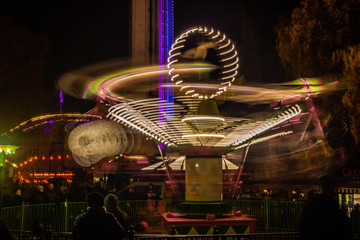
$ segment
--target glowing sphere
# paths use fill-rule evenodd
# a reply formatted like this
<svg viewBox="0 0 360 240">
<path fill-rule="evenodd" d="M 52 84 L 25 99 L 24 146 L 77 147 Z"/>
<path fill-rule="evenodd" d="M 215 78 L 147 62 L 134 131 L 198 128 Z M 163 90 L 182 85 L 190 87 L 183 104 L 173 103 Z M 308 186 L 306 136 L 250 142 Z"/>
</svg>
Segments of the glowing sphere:
<svg viewBox="0 0 360 240">
<path fill-rule="evenodd" d="M 80 165 L 84 167 L 88 167 L 106 157 L 111 156 L 122 153 L 127 149 L 128 143 L 128 139 L 125 130 L 118 124 L 112 121 L 106 120 L 99 120 L 80 125 L 77 127 L 70 133 L 68 141 L 69 147 L 73 155 L 75 161 Z"/>
</svg>

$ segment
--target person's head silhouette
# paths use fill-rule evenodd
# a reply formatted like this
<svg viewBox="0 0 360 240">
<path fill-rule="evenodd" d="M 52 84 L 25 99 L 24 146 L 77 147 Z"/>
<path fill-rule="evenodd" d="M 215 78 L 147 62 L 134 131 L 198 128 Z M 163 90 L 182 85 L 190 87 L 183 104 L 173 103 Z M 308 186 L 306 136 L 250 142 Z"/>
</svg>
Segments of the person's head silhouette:
<svg viewBox="0 0 360 240">
<path fill-rule="evenodd" d="M 97 192 L 90 192 L 88 195 L 87 193 L 86 200 L 88 204 L 88 207 L 93 208 L 99 208 L 103 207 L 104 203 L 104 197 L 101 193 Z"/>
</svg>

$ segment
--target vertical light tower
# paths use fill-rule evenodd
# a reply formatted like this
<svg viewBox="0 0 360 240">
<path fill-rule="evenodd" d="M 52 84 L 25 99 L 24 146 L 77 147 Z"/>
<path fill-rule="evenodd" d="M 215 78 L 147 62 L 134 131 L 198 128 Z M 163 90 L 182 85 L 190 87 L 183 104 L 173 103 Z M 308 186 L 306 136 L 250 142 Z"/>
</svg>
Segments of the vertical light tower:
<svg viewBox="0 0 360 240">
<path fill-rule="evenodd" d="M 173 25 L 174 15 L 173 0 L 158 0 L 158 7 L 159 11 L 158 16 L 158 50 L 159 66 L 164 69 L 164 65 L 168 63 L 168 54 L 170 49 L 173 42 Z M 170 104 L 174 102 L 173 97 L 173 89 L 169 87 L 163 87 L 170 82 L 168 77 L 161 74 L 159 76 L 159 120 L 160 124 L 166 121 L 165 116 L 168 116 L 167 120 L 171 120 L 172 114 L 170 108 L 169 109 Z M 162 102 L 166 100 L 168 104 L 164 105 Z"/>
<path fill-rule="evenodd" d="M 159 64 L 160 70 L 164 70 L 168 61 L 168 54 L 174 39 L 174 23 L 174 0 L 131 0 L 131 46 L 132 62 L 135 64 Z M 159 121 L 160 125 L 165 122 L 171 120 L 173 114 L 170 106 L 174 101 L 174 97 L 173 89 L 165 86 L 170 82 L 168 77 L 161 74 L 159 74 L 159 87 L 158 91 L 159 99 Z M 160 144 L 161 149 L 164 150 L 164 145 Z M 168 104 L 163 104 L 165 99 Z"/>
</svg>

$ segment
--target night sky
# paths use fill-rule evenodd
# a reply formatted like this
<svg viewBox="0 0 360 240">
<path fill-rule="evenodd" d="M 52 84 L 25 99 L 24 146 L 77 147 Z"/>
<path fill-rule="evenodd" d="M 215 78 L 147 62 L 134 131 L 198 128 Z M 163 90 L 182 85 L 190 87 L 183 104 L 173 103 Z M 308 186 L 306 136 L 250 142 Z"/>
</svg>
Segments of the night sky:
<svg viewBox="0 0 360 240">
<path fill-rule="evenodd" d="M 54 83 L 61 74 L 94 63 L 113 58 L 127 58 L 129 54 L 129 1 L 84 1 L 80 3 L 73 1 L 53 1 L 2 1 L 0 8 L 1 16 L 11 16 L 13 25 L 25 25 L 35 34 L 46 34 L 50 43 L 43 75 L 43 82 L 52 95 L 52 101 L 47 104 L 48 112 L 59 112 L 58 93 Z M 241 58 L 241 74 L 244 74 L 247 83 L 258 82 L 280 82 L 292 80 L 282 67 L 276 53 L 275 42 L 276 36 L 273 28 L 277 24 L 279 15 L 289 17 L 293 9 L 299 5 L 299 0 L 284 1 L 276 0 L 215 1 L 203 0 L 185 1 L 175 0 L 175 36 L 188 28 L 195 26 L 209 26 L 220 30 L 225 33 L 235 42 Z M 62 112 L 85 112 L 95 106 L 92 101 L 81 100 L 66 96 Z"/>
</svg>

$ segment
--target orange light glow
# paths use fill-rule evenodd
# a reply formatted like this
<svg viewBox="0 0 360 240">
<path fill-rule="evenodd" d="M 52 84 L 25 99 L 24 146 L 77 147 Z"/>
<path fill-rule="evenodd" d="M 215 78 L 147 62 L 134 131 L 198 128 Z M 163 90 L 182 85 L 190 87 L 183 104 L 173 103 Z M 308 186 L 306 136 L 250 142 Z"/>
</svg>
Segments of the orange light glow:
<svg viewBox="0 0 360 240">
<path fill-rule="evenodd" d="M 32 159 L 30 158 L 29 162 L 32 162 Z"/>
<path fill-rule="evenodd" d="M 8 163 L 8 159 L 5 159 L 5 163 Z"/>
<path fill-rule="evenodd" d="M 53 160 L 53 156 L 50 156 L 50 160 Z"/>
<path fill-rule="evenodd" d="M 25 166 L 28 162 L 26 161 L 24 161 Z"/>
<path fill-rule="evenodd" d="M 24 166 L 23 165 L 23 163 L 20 163 L 20 167 Z"/>
<path fill-rule="evenodd" d="M 70 155 L 66 154 L 66 158 L 69 158 L 69 156 Z"/>
<path fill-rule="evenodd" d="M 57 158 L 60 160 L 62 158 L 59 154 Z"/>
<path fill-rule="evenodd" d="M 39 158 L 36 156 L 34 156 L 34 159 L 37 160 Z"/>
<path fill-rule="evenodd" d="M 45 156 L 42 156 L 42 160 L 45 160 Z"/>
</svg>

